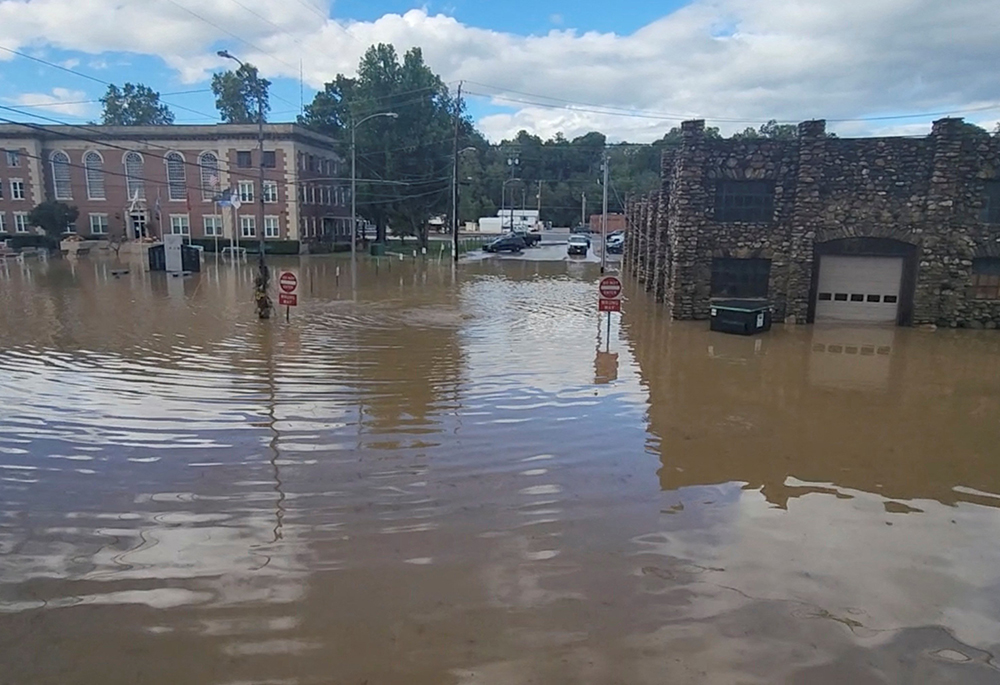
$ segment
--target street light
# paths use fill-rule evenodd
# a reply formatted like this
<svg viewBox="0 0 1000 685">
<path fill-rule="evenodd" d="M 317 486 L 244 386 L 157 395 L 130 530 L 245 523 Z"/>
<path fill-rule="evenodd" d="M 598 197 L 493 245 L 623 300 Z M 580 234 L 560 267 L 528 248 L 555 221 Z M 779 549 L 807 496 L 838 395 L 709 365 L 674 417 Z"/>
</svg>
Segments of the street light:
<svg viewBox="0 0 1000 685">
<path fill-rule="evenodd" d="M 356 229 L 357 225 L 356 208 L 356 130 L 362 124 L 374 118 L 385 117 L 394 119 L 398 118 L 398 114 L 394 112 L 380 112 L 368 116 L 352 124 L 351 131 L 351 260 L 352 294 L 356 294 Z"/>
<path fill-rule="evenodd" d="M 459 258 L 458 252 L 459 242 L 459 223 L 458 214 L 459 198 L 458 165 L 459 156 L 470 151 L 477 151 L 477 148 L 473 146 L 468 146 L 456 152 L 453 166 L 452 205 L 453 239 L 453 261 L 457 263 Z"/>
<path fill-rule="evenodd" d="M 263 100 L 258 83 L 257 94 L 258 145 L 259 179 L 257 192 L 259 197 L 256 229 L 259 233 L 259 272 L 257 280 L 255 296 L 259 318 L 264 319 L 269 318 L 272 307 L 267 291 L 269 282 L 269 273 L 265 261 L 264 218 L 265 209 L 264 204 L 264 158 Z M 219 50 L 217 56 L 237 62 L 241 68 L 246 68 L 245 63 L 226 50 Z M 234 225 L 233 232 L 238 229 Z"/>
</svg>

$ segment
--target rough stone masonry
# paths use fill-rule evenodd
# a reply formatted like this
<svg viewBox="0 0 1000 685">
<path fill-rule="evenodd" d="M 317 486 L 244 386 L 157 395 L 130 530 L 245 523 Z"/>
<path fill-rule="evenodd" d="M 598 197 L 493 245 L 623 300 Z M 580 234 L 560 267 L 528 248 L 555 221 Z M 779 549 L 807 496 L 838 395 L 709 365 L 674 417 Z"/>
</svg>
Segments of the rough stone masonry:
<svg viewBox="0 0 1000 685">
<path fill-rule="evenodd" d="M 802 122 L 796 139 L 709 139 L 701 119 L 682 123 L 682 145 L 663 153 L 660 190 L 631 200 L 627 209 L 631 230 L 625 245 L 624 268 L 669 307 L 676 319 L 707 319 L 711 308 L 713 260 L 718 258 L 770 260 L 766 297 L 771 301 L 777 321 L 810 322 L 815 316 L 817 272 L 821 254 L 903 256 L 904 266 L 897 323 L 996 328 L 1000 322 L 1000 299 L 975 290 L 977 269 L 1000 266 L 1000 212 L 986 210 L 1000 185 L 1000 138 L 977 131 L 956 117 L 937 120 L 928 137 L 845 139 L 827 136 L 823 120 Z M 743 222 L 719 215 L 719 186 L 729 181 L 762 181 L 770 196 L 767 216 Z"/>
</svg>

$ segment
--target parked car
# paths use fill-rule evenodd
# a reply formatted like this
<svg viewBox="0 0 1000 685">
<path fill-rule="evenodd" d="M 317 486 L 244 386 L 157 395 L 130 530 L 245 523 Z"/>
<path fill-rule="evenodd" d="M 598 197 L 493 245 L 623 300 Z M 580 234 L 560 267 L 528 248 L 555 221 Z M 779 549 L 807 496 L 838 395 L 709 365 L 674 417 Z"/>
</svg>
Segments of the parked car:
<svg viewBox="0 0 1000 685">
<path fill-rule="evenodd" d="M 526 243 L 522 237 L 513 233 L 508 233 L 483 246 L 483 250 L 488 253 L 511 252 L 519 252 L 526 248 Z"/>
<path fill-rule="evenodd" d="M 537 232 L 528 231 L 521 229 L 514 229 L 511 233 L 520 237 L 524 240 L 526 246 L 529 247 L 539 244 L 542 238 L 541 234 Z"/>
<path fill-rule="evenodd" d="M 571 234 L 590 234 L 590 227 L 584 224 L 580 224 L 571 228 Z"/>
<path fill-rule="evenodd" d="M 606 244 L 607 253 L 611 254 L 622 254 L 625 242 L 623 233 L 611 234 L 607 239 Z"/>
<path fill-rule="evenodd" d="M 568 256 L 576 254 L 587 256 L 590 246 L 590 240 L 586 236 L 579 234 L 574 234 L 569 237 L 567 251 Z"/>
</svg>

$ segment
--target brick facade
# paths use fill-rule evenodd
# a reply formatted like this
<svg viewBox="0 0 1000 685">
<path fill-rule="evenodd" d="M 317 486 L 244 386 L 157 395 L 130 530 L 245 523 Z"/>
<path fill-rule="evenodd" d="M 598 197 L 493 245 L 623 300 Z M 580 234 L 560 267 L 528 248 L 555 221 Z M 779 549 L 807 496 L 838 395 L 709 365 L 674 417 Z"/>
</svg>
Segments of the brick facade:
<svg viewBox="0 0 1000 685">
<path fill-rule="evenodd" d="M 265 169 L 264 226 L 257 225 L 261 192 L 259 173 L 258 127 L 254 125 L 116 127 L 106 126 L 28 126 L 12 124 L 0 126 L 0 183 L 4 187 L 0 203 L 0 234 L 17 235 L 15 213 L 28 212 L 43 200 L 56 199 L 80 210 L 75 232 L 84 237 L 135 236 L 139 216 L 145 221 L 147 238 L 180 231 L 195 239 L 212 238 L 211 230 L 219 221 L 227 241 L 231 234 L 243 241 L 256 241 L 263 230 L 267 241 L 294 241 L 303 243 L 349 239 L 350 197 L 343 161 L 335 151 L 335 141 L 294 124 L 265 124 L 264 129 Z M 219 196 L 242 188 L 247 198 L 235 212 L 216 203 Z M 25 200 L 12 198 L 11 181 L 23 180 Z M 63 175 L 57 186 L 55 159 Z M 126 155 L 137 162 L 126 170 Z M 168 158 L 176 161 L 168 175 Z"/>
<path fill-rule="evenodd" d="M 983 215 L 987 183 L 1000 177 L 1000 139 L 972 131 L 959 119 L 937 120 L 929 136 L 920 138 L 841 139 L 826 136 L 823 120 L 800 123 L 796 140 L 717 140 L 705 138 L 703 121 L 683 122 L 681 146 L 663 153 L 660 190 L 631 200 L 627 212 L 636 231 L 626 241 L 624 267 L 669 307 L 677 319 L 706 319 L 710 311 L 712 264 L 714 258 L 761 258 L 771 260 L 768 294 L 778 320 L 804 322 L 813 320 L 818 258 L 823 254 L 890 255 L 905 258 L 899 323 L 995 328 L 1000 322 L 1000 299 L 972 298 L 974 259 L 1000 257 L 1000 223 L 989 223 Z M 717 221 L 716 195 L 720 182 L 756 180 L 773 184 L 773 214 L 764 221 Z"/>
</svg>

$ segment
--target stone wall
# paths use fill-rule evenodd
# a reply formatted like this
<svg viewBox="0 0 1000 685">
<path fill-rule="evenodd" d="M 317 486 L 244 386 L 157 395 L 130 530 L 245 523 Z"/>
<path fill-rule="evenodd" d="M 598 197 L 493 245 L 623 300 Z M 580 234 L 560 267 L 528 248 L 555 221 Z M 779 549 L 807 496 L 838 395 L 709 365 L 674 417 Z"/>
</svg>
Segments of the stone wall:
<svg viewBox="0 0 1000 685">
<path fill-rule="evenodd" d="M 624 263 L 631 272 L 671 308 L 674 318 L 706 318 L 710 310 L 712 258 L 719 257 L 758 257 L 771 259 L 769 294 L 777 320 L 804 322 L 810 318 L 818 254 L 839 246 L 898 245 L 901 253 L 914 254 L 909 280 L 904 279 L 905 323 L 993 327 L 1000 322 L 1000 301 L 975 300 L 968 296 L 974 257 L 1000 257 L 1000 226 L 980 221 L 986 180 L 1000 178 L 1000 139 L 970 132 L 960 118 L 936 121 L 929 136 L 921 138 L 838 139 L 826 136 L 824 121 L 802 122 L 795 140 L 706 140 L 703 121 L 683 122 L 681 147 L 664 153 L 660 190 L 634 200 L 628 210 L 639 230 L 627 242 Z M 717 183 L 726 180 L 771 180 L 774 184 L 774 216 L 770 222 L 719 222 L 713 217 Z"/>
</svg>

